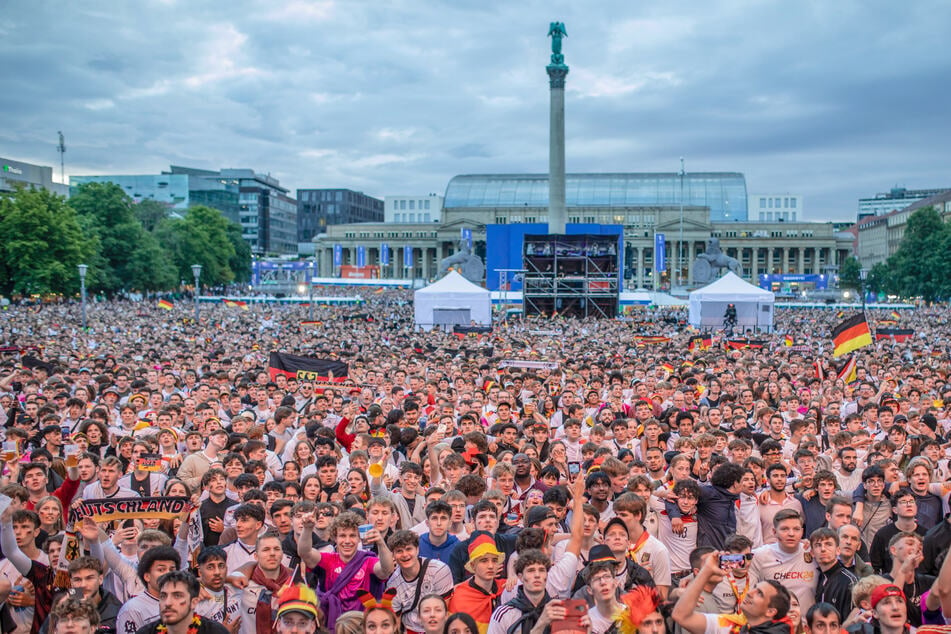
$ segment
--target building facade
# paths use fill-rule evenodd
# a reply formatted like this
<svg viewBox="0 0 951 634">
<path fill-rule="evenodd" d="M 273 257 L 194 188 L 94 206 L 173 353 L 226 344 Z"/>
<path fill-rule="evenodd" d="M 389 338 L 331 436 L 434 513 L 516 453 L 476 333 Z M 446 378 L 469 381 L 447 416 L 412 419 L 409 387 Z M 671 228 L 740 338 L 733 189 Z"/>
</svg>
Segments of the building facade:
<svg viewBox="0 0 951 634">
<path fill-rule="evenodd" d="M 8 194 L 13 192 L 19 187 L 33 187 L 45 189 L 62 196 L 69 196 L 68 186 L 58 183 L 54 183 L 52 179 L 52 167 L 33 164 L 0 157 L 0 194 Z"/>
<path fill-rule="evenodd" d="M 853 235 L 839 231 L 833 224 L 778 221 L 764 223 L 745 219 L 747 199 L 742 173 L 706 174 L 698 178 L 703 184 L 703 194 L 694 189 L 694 203 L 681 206 L 673 191 L 679 189 L 679 175 L 601 174 L 568 174 L 568 222 L 624 226 L 625 287 L 658 287 L 662 282 L 653 269 L 655 234 L 663 233 L 666 241 L 666 282 L 690 282 L 696 257 L 706 250 L 710 237 L 718 237 L 722 251 L 741 262 L 746 280 L 756 284 L 759 274 L 810 274 L 835 273 L 840 262 L 853 250 Z M 543 175 L 468 175 L 453 177 L 447 188 L 442 222 L 423 227 L 416 223 L 376 223 L 332 226 L 314 242 L 319 276 L 335 276 L 334 247 L 340 245 L 342 265 L 355 264 L 357 247 L 365 247 L 368 265 L 380 265 L 381 244 L 387 244 L 391 264 L 381 267 L 384 277 L 430 279 L 437 275 L 439 260 L 455 252 L 463 229 L 471 231 L 476 254 L 482 255 L 494 245 L 486 245 L 486 224 L 547 223 L 547 178 Z M 643 191 L 646 182 L 658 199 L 652 199 Z M 409 247 L 411 256 L 407 263 L 405 248 Z"/>
<path fill-rule="evenodd" d="M 878 193 L 873 197 L 858 199 L 858 221 L 871 216 L 879 216 L 903 209 L 915 203 L 947 191 L 951 188 L 937 188 L 913 190 L 899 187 L 895 187 L 888 192 Z"/>
<path fill-rule="evenodd" d="M 300 253 L 312 253 L 314 237 L 325 232 L 328 226 L 355 223 L 382 222 L 384 218 L 384 205 L 383 201 L 363 193 L 347 189 L 297 189 L 297 237 Z"/>
<path fill-rule="evenodd" d="M 801 195 L 792 195 L 788 193 L 782 194 L 750 194 L 748 206 L 750 218 L 760 222 L 796 222 L 803 218 L 803 199 Z"/>
<path fill-rule="evenodd" d="M 424 196 L 384 196 L 384 223 L 405 223 L 409 224 L 418 223 L 441 223 L 444 198 L 440 194 L 431 193 Z"/>
<path fill-rule="evenodd" d="M 927 198 L 922 199 L 903 208 L 878 216 L 872 216 L 861 219 L 855 226 L 856 243 L 855 254 L 863 268 L 870 268 L 886 260 L 897 251 L 904 235 L 908 220 L 915 211 L 924 207 L 933 206 L 945 221 L 951 220 L 951 191 L 946 191 Z"/>
</svg>

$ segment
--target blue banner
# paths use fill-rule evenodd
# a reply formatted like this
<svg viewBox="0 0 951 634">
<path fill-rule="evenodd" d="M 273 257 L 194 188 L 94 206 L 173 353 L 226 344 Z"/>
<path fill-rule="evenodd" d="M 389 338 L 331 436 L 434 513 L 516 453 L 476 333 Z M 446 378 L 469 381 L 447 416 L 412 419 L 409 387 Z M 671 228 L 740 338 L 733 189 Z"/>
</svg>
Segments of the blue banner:
<svg viewBox="0 0 951 634">
<path fill-rule="evenodd" d="M 366 266 L 366 255 L 367 255 L 365 246 L 358 246 L 356 254 L 356 262 L 357 267 L 362 267 Z"/>
<path fill-rule="evenodd" d="M 665 234 L 661 233 L 655 233 L 654 248 L 654 257 L 653 270 L 659 274 L 667 271 L 666 260 L 666 249 Z"/>
<path fill-rule="evenodd" d="M 404 268 L 413 268 L 414 264 L 413 247 L 406 245 L 404 248 Z"/>
<path fill-rule="evenodd" d="M 342 266 L 343 258 L 343 247 L 339 244 L 335 244 L 333 248 L 333 263 L 336 268 Z"/>
<path fill-rule="evenodd" d="M 470 250 L 472 249 L 473 240 L 472 239 L 472 228 L 461 228 L 461 238 L 467 245 Z"/>
<path fill-rule="evenodd" d="M 390 265 L 390 248 L 388 243 L 381 243 L 380 248 L 380 256 L 379 260 L 381 266 L 386 266 Z"/>
</svg>

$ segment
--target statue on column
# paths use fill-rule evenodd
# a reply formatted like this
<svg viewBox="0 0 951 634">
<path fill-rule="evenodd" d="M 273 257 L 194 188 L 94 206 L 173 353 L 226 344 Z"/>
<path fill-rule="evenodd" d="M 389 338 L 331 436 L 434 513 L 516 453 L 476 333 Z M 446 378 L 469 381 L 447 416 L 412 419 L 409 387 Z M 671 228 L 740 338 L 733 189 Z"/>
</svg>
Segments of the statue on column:
<svg viewBox="0 0 951 634">
<path fill-rule="evenodd" d="M 693 279 L 694 284 L 707 284 L 713 282 L 721 276 L 724 270 L 729 270 L 742 278 L 743 270 L 739 261 L 723 253 L 720 247 L 718 238 L 712 237 L 708 239 L 705 252 L 699 255 L 694 262 Z"/>
<path fill-rule="evenodd" d="M 469 281 L 478 284 L 483 282 L 485 275 L 485 267 L 480 257 L 472 253 L 472 251 L 467 240 L 459 240 L 457 243 L 459 250 L 453 254 L 441 260 L 439 266 L 438 277 L 442 277 L 452 270 L 456 271 Z"/>
<path fill-rule="evenodd" d="M 560 22 L 551 22 L 548 34 L 552 39 L 552 47 L 551 63 L 555 65 L 559 65 L 564 63 L 564 57 L 562 54 L 562 42 L 563 38 L 567 37 L 566 29 L 564 23 Z"/>
</svg>

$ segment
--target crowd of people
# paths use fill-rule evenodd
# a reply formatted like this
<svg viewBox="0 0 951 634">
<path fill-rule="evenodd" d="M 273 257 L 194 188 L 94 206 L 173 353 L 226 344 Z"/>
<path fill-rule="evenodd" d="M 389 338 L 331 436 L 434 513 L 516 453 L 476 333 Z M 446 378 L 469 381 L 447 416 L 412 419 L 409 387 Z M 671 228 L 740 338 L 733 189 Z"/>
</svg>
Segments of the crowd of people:
<svg viewBox="0 0 951 634">
<path fill-rule="evenodd" d="M 140 301 L 95 303 L 81 331 L 76 305 L 7 306 L 0 321 L 0 422 L 3 426 L 0 485 L 0 631 L 5 633 L 168 632 L 175 634 L 289 632 L 476 634 L 618 633 L 795 634 L 939 632 L 951 616 L 949 437 L 951 433 L 951 382 L 945 309 L 922 307 L 898 316 L 870 311 L 867 319 L 916 331 L 907 342 L 884 338 L 855 352 L 854 372 L 832 357 L 831 330 L 844 317 L 833 310 L 778 309 L 776 330 L 730 346 L 716 334 L 699 342 L 679 311 L 644 309 L 618 320 L 524 319 L 499 323 L 490 333 L 416 332 L 407 292 L 387 289 L 352 306 L 300 306 L 203 307 L 197 323 L 190 305 L 162 310 Z M 276 351 L 347 364 L 346 377 L 268 370 L 269 353 Z M 185 501 L 181 507 L 122 504 L 125 513 L 97 515 L 100 500 Z"/>
</svg>

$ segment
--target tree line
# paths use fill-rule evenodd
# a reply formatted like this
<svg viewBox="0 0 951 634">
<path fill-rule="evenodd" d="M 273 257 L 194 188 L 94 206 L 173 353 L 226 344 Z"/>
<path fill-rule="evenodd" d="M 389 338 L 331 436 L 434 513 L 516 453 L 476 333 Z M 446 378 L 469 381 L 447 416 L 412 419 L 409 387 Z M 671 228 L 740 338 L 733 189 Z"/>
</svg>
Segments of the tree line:
<svg viewBox="0 0 951 634">
<path fill-rule="evenodd" d="M 60 294 L 73 295 L 80 290 L 78 264 L 89 265 L 85 283 L 90 292 L 111 295 L 121 292 L 146 292 L 178 289 L 182 281 L 193 283 L 192 264 L 202 264 L 201 285 L 214 286 L 248 281 L 251 270 L 250 246 L 242 238 L 240 225 L 229 220 L 218 210 L 203 206 L 190 207 L 181 217 L 173 217 L 168 207 L 150 199 L 136 203 L 117 185 L 110 183 L 87 183 L 80 186 L 69 200 L 43 189 L 21 188 L 8 196 L 0 197 L 0 295 Z"/>
</svg>

